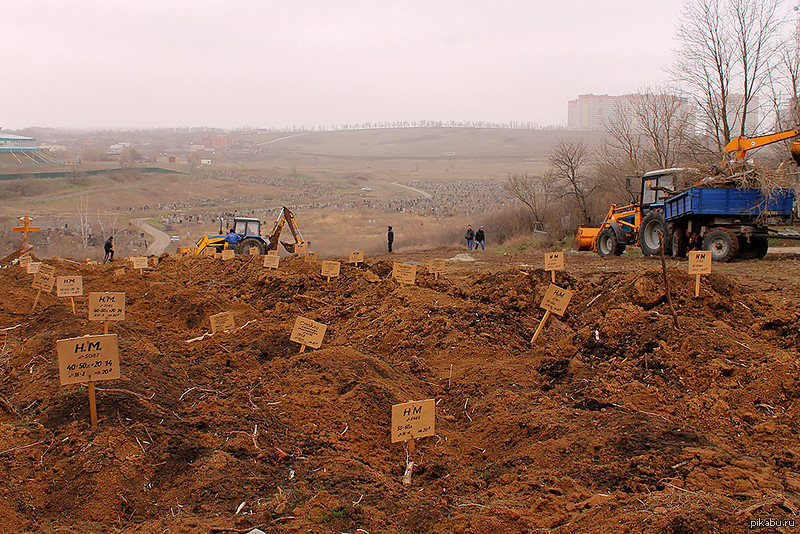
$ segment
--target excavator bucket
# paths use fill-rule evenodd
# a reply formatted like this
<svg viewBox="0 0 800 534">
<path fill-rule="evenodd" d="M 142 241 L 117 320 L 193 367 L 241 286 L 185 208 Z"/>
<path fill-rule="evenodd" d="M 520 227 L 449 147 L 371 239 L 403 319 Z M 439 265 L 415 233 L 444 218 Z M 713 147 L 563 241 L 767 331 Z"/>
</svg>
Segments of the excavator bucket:
<svg viewBox="0 0 800 534">
<path fill-rule="evenodd" d="M 286 251 L 290 253 L 294 253 L 295 248 L 295 244 L 288 243 L 284 241 L 280 241 Z"/>
<path fill-rule="evenodd" d="M 800 141 L 795 141 L 791 144 L 790 149 L 790 151 L 793 158 L 795 162 L 799 165 L 800 165 Z"/>
<path fill-rule="evenodd" d="M 576 239 L 578 246 L 577 250 L 582 251 L 589 251 L 594 250 L 597 237 L 600 230 L 599 228 L 579 227 Z"/>
</svg>

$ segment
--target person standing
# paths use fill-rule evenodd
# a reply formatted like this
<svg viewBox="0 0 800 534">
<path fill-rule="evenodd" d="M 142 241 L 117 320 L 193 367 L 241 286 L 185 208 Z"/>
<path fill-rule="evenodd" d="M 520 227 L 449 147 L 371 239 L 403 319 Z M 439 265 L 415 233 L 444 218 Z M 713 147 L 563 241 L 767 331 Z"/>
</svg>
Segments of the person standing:
<svg viewBox="0 0 800 534">
<path fill-rule="evenodd" d="M 232 227 L 228 234 L 225 238 L 225 242 L 228 243 L 228 248 L 230 249 L 237 250 L 237 246 L 241 239 L 243 238 L 236 233 Z"/>
<path fill-rule="evenodd" d="M 103 263 L 106 263 L 108 261 L 113 262 L 114 251 L 113 248 L 113 236 L 111 236 L 104 242 L 104 256 Z"/>
<path fill-rule="evenodd" d="M 388 226 L 387 234 L 388 246 L 388 252 L 392 254 L 392 247 L 394 239 L 394 233 L 392 227 L 393 226 Z"/>
<path fill-rule="evenodd" d="M 475 233 L 472 228 L 471 225 L 468 225 L 467 230 L 465 236 L 465 238 L 467 242 L 468 250 L 471 251 L 473 247 L 473 242 L 475 237 Z"/>
<path fill-rule="evenodd" d="M 480 244 L 481 250 L 485 250 L 485 243 L 484 245 L 485 238 L 484 227 L 480 226 L 478 230 L 475 234 L 475 250 L 477 250 Z"/>
</svg>

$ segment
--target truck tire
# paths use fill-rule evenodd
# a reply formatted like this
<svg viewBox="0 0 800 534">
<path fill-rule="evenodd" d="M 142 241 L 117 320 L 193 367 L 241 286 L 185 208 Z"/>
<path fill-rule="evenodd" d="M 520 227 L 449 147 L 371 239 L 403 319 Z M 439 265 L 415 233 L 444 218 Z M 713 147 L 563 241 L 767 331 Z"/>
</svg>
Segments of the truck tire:
<svg viewBox="0 0 800 534">
<path fill-rule="evenodd" d="M 596 246 L 598 254 L 602 257 L 606 257 L 611 255 L 620 256 L 625 249 L 625 243 L 619 243 L 616 231 L 608 226 L 600 231 L 596 239 Z"/>
<path fill-rule="evenodd" d="M 736 235 L 730 230 L 723 228 L 715 228 L 708 232 L 703 240 L 702 249 L 711 252 L 712 260 L 720 262 L 727 262 L 732 260 L 737 257 L 739 250 L 739 242 Z"/>
<path fill-rule="evenodd" d="M 664 214 L 662 208 L 657 208 L 650 211 L 643 219 L 640 226 L 639 239 L 640 247 L 644 255 L 651 256 L 660 254 L 660 249 L 659 232 L 663 232 L 664 243 L 665 247 L 665 254 L 671 254 L 671 238 L 664 220 Z"/>
<path fill-rule="evenodd" d="M 688 237 L 685 228 L 676 227 L 671 231 L 672 239 L 672 256 L 681 258 L 686 257 L 688 250 Z"/>
<path fill-rule="evenodd" d="M 265 254 L 265 246 L 262 242 L 257 239 L 251 238 L 246 238 L 240 242 L 237 253 L 245 255 L 248 255 L 250 247 L 256 247 L 258 250 L 258 255 L 262 255 Z"/>
<path fill-rule="evenodd" d="M 755 236 L 751 237 L 749 241 L 745 236 L 738 236 L 739 246 L 739 251 L 738 256 L 742 259 L 760 259 L 764 257 L 768 250 L 768 238 Z"/>
</svg>

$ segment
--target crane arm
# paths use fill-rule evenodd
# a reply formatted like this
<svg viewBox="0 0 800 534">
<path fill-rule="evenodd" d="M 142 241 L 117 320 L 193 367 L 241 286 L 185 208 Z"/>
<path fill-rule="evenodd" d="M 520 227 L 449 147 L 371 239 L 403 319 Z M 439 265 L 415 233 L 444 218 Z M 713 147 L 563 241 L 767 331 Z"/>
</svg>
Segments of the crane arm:
<svg viewBox="0 0 800 534">
<path fill-rule="evenodd" d="M 784 140 L 800 135 L 800 130 L 795 129 L 776 133 L 749 138 L 745 136 L 740 136 L 730 141 L 725 148 L 725 152 L 729 154 L 733 154 L 736 161 L 745 161 L 747 151 Z"/>
<path fill-rule="evenodd" d="M 288 208 L 284 206 L 276 219 L 272 230 L 268 236 L 268 250 L 276 250 L 280 235 L 284 225 L 288 224 L 289 229 L 294 237 L 295 243 L 291 244 L 285 242 L 281 242 L 288 252 L 294 252 L 294 244 L 304 242 L 303 238 L 298 228 L 294 215 Z"/>
</svg>

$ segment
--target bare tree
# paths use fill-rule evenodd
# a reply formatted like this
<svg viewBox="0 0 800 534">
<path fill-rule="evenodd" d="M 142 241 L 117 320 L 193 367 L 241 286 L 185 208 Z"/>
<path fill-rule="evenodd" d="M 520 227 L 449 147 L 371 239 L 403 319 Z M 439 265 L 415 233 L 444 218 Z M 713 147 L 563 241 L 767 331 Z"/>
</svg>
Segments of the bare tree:
<svg viewBox="0 0 800 534">
<path fill-rule="evenodd" d="M 671 70 L 675 78 L 684 85 L 695 101 L 711 140 L 710 149 L 720 154 L 732 137 L 745 134 L 747 115 L 754 111 L 752 105 L 767 82 L 770 65 L 775 58 L 782 22 L 778 9 L 780 0 L 685 0 L 676 36 L 681 45 L 677 53 L 677 60 Z"/>
<path fill-rule="evenodd" d="M 591 220 L 589 199 L 597 186 L 591 183 L 588 172 L 592 164 L 591 155 L 586 143 L 580 139 L 566 139 L 560 138 L 555 147 L 548 155 L 548 161 L 552 167 L 545 178 L 550 178 L 562 193 L 560 198 L 569 197 L 576 203 L 583 224 L 589 224 Z"/>
<path fill-rule="evenodd" d="M 547 206 L 551 196 L 548 185 L 541 176 L 530 176 L 527 172 L 523 174 L 509 173 L 504 188 L 510 195 L 524 204 L 529 208 L 534 224 L 534 229 L 543 230 Z"/>
<path fill-rule="evenodd" d="M 79 220 L 79 232 L 84 249 L 88 248 L 88 239 L 90 231 L 89 220 L 88 197 L 85 195 L 80 195 L 77 200 L 77 208 Z"/>
</svg>

